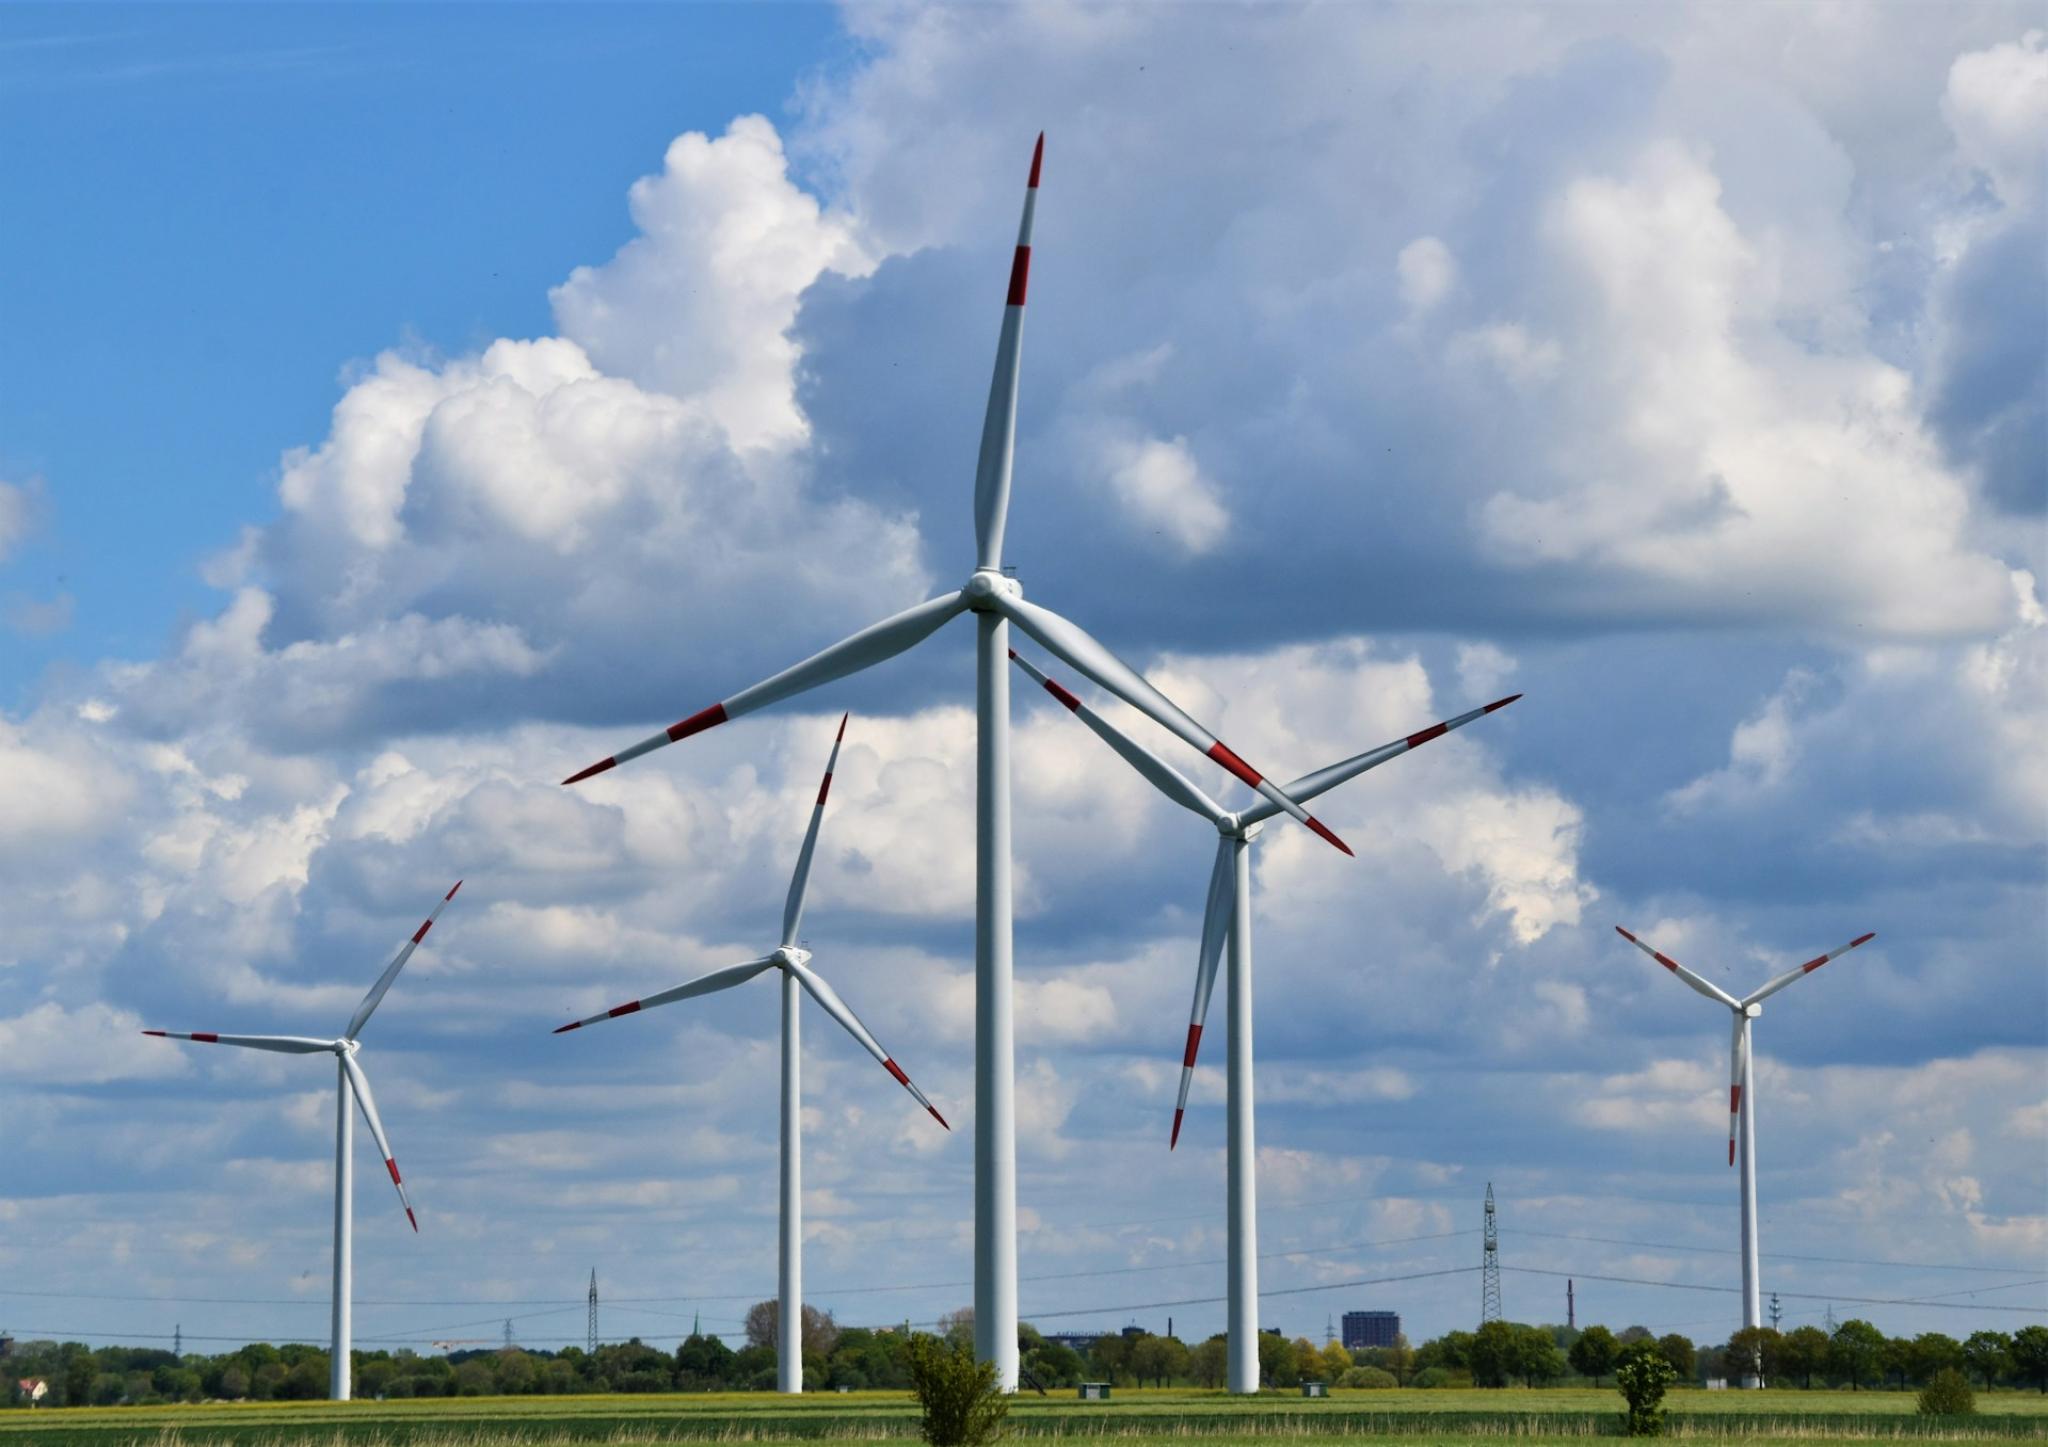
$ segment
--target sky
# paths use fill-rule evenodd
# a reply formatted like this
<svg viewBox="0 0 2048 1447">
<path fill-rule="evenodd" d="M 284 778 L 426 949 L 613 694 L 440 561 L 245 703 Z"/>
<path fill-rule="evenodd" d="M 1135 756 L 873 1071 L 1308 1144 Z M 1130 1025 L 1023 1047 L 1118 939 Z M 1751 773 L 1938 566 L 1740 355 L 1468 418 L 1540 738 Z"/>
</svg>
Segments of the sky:
<svg viewBox="0 0 2048 1447">
<path fill-rule="evenodd" d="M 1416 1340 L 1477 1321 L 1480 1201 L 1495 1186 L 1510 1317 L 1602 1321 L 1720 1340 L 1740 1322 L 1722 1017 L 1614 935 L 1619 923 L 1736 993 L 1869 930 L 1877 939 L 1770 1001 L 1755 1028 L 1764 1279 L 1792 1325 L 1862 1314 L 1890 1332 L 2001 1330 L 2048 1318 L 2048 376 L 2048 15 L 2040 6 L 1036 7 L 13 8 L 0 14 L 8 226 L 0 231 L 0 1125 L 0 1331 L 203 1347 L 326 1333 L 333 1098 L 325 1063 L 144 1039 L 142 1028 L 329 1035 L 452 881 L 467 881 L 365 1032 L 362 1056 L 421 1217 L 414 1237 L 358 1131 L 357 1344 L 581 1341 L 586 1278 L 599 1273 L 607 1338 L 728 1330 L 774 1288 L 777 1003 L 768 981 L 556 1039 L 553 1026 L 767 950 L 834 728 L 851 711 L 803 931 L 815 963 L 954 1124 L 944 1133 L 820 1012 L 805 1016 L 806 1284 L 845 1323 L 929 1321 L 971 1299 L 973 719 L 964 624 L 892 662 L 565 791 L 561 777 L 892 612 L 965 581 L 980 416 L 1031 143 L 1046 132 L 1007 552 L 1028 595 L 1076 618 L 1261 768 L 1290 778 L 1513 691 L 1522 701 L 1326 797 L 1353 860 L 1278 820 L 1255 847 L 1263 1322 L 1313 1338 L 1346 1309 L 1397 1309 Z M 1179 1149 L 1166 1150 L 1211 840 L 1021 677 L 1015 700 L 1020 1309 L 1045 1329 L 1222 1328 L 1221 1001 Z M 1165 752 L 1181 747 L 1069 675 L 1063 680 Z M 1229 802 L 1230 779 L 1180 750 L 1182 765 Z"/>
</svg>

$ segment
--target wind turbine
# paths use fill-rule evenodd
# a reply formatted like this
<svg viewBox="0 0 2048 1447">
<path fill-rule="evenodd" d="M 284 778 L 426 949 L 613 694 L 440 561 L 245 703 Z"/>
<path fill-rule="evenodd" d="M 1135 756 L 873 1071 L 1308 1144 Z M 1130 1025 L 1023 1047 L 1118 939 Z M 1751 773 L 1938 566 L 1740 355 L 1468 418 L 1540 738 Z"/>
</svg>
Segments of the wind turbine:
<svg viewBox="0 0 2048 1447">
<path fill-rule="evenodd" d="M 800 850 L 785 904 L 781 945 L 770 955 L 715 971 L 687 983 L 557 1028 L 556 1035 L 656 1006 L 729 989 L 773 968 L 782 970 L 780 1154 L 780 1213 L 778 1293 L 778 1392 L 802 1392 L 801 1177 L 801 1122 L 799 985 L 851 1034 L 943 1127 L 950 1128 L 944 1118 L 822 977 L 809 968 L 810 953 L 796 944 L 818 834 L 847 720 L 843 716 Z"/>
<path fill-rule="evenodd" d="M 357 1008 L 342 1036 L 336 1039 L 143 1030 L 145 1036 L 236 1046 L 284 1054 L 331 1053 L 338 1059 L 330 1394 L 333 1400 L 349 1400 L 351 1394 L 352 1302 L 352 1136 L 351 1095 L 360 1108 L 415 1233 L 418 1225 L 366 1077 L 356 1058 L 360 1033 L 461 883 L 459 879 L 386 967 Z"/>
<path fill-rule="evenodd" d="M 1170 764 L 1117 727 L 1013 650 L 1009 657 L 1170 800 L 1210 821 L 1220 837 L 1209 883 L 1190 1021 L 1169 1149 L 1177 1146 L 1207 1010 L 1227 936 L 1229 946 L 1227 1117 L 1228 1194 L 1228 1312 L 1227 1386 L 1232 1393 L 1255 1393 L 1259 1390 L 1256 1188 L 1254 1129 L 1250 843 L 1281 809 L 1267 800 L 1236 812 L 1226 810 Z M 1311 800 L 1332 788 L 1520 698 L 1517 693 L 1293 781 L 1283 791 L 1298 802 Z"/>
<path fill-rule="evenodd" d="M 1876 937 L 1868 932 L 1775 978 L 1740 1000 L 1658 950 L 1617 924 L 1615 931 L 1679 978 L 1694 991 L 1732 1010 L 1728 1161 L 1732 1168 L 1738 1161 L 1738 1130 L 1740 1139 L 1740 1237 L 1744 1328 L 1759 1328 L 1762 1324 L 1759 1245 L 1756 1207 L 1755 1140 L 1751 1038 L 1753 1021 L 1762 1015 L 1761 1002 L 1797 980 Z M 1760 1369 L 1744 1379 L 1747 1385 L 1761 1385 Z"/>
<path fill-rule="evenodd" d="M 1079 626 L 1051 610 L 1025 600 L 1020 583 L 1003 569 L 1002 548 L 1012 475 L 1020 345 L 1044 138 L 1041 132 L 1032 158 L 974 481 L 977 564 L 964 586 L 900 612 L 567 778 L 570 785 L 692 735 L 885 661 L 917 645 L 961 613 L 973 613 L 977 635 L 976 912 L 975 1336 L 977 1357 L 994 1363 L 1003 1390 L 1015 1390 L 1018 1380 L 1016 1268 L 1011 829 L 1009 691 L 1005 667 L 1010 625 L 1228 770 L 1345 853 L 1352 851 L 1287 795 Z"/>
</svg>

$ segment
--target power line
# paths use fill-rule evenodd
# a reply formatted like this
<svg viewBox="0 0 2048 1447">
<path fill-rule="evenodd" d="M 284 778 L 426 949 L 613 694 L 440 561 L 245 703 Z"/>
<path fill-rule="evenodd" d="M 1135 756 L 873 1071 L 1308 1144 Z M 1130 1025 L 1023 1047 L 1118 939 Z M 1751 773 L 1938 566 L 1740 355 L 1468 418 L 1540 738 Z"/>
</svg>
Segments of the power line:
<svg viewBox="0 0 2048 1447">
<path fill-rule="evenodd" d="M 1946 1263 L 1935 1263 L 1873 1258 L 1855 1258 L 1775 1252 L 1764 1252 L 1769 1259 L 1820 1263 L 2005 1274 L 2024 1274 L 2018 1268 Z M 1544 1238 L 1665 1250 L 1678 1250 L 1716 1254 L 1734 1254 L 1721 1247 L 1656 1242 L 1568 1233 L 1549 1232 L 1518 1227 L 1518 1234 Z"/>
<path fill-rule="evenodd" d="M 2006 1312 L 2048 1317 L 2048 1307 L 2019 1307 L 1991 1304 L 1943 1302 L 1935 1298 L 1878 1298 L 1835 1293 L 1786 1291 L 1780 1294 L 1790 1298 L 1878 1305 L 1931 1305 L 1939 1308 Z M 1697 1283 L 1658 1281 L 1653 1279 L 1526 1267 L 1512 1267 L 1505 1270 L 1551 1277 L 1576 1276 L 1603 1282 L 1658 1287 L 1668 1289 L 1740 1294 L 1741 1288 Z"/>
</svg>

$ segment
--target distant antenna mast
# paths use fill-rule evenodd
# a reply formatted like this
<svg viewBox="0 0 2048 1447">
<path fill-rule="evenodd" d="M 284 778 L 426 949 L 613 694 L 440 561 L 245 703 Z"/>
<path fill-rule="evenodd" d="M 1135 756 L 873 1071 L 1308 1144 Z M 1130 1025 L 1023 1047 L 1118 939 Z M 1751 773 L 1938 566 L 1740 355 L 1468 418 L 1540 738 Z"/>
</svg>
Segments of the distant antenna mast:
<svg viewBox="0 0 2048 1447">
<path fill-rule="evenodd" d="M 1572 1279 L 1568 1278 L 1567 1285 L 1567 1323 L 1568 1329 L 1575 1329 L 1575 1300 L 1574 1283 Z"/>
<path fill-rule="evenodd" d="M 586 1350 L 588 1354 L 594 1355 L 597 1349 L 598 1339 L 598 1311 L 599 1295 L 594 1267 L 591 1273 L 588 1294 L 588 1310 L 587 1315 Z"/>
<path fill-rule="evenodd" d="M 1778 1293 L 1773 1292 L 1769 1307 L 1772 1331 L 1780 1331 L 1782 1311 Z"/>
<path fill-rule="evenodd" d="M 514 1346 L 514 1328 L 512 1319 L 508 1318 L 504 1321 L 503 1336 L 504 1344 L 507 1348 Z"/>
<path fill-rule="evenodd" d="M 182 1323 L 174 1325 L 174 1355 L 182 1357 Z"/>
<path fill-rule="evenodd" d="M 1502 1320 L 1502 1309 L 1499 1270 L 1496 1210 L 1492 1186 L 1489 1181 L 1485 1197 L 1482 1270 L 1482 1323 Z"/>
<path fill-rule="evenodd" d="M 1338 1339 L 1336 1335 L 1333 1316 L 1326 1314 L 1326 1325 L 1325 1338 L 1326 1342 L 1333 1342 Z"/>
</svg>

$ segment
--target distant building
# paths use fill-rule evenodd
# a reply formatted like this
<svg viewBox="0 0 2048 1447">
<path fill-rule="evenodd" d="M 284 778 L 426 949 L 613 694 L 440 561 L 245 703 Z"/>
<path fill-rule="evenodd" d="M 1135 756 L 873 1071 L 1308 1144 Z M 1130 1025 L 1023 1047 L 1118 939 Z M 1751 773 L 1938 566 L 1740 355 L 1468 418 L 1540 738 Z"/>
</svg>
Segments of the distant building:
<svg viewBox="0 0 2048 1447">
<path fill-rule="evenodd" d="M 1342 1318 L 1342 1344 L 1348 1350 L 1392 1347 L 1401 1330 L 1399 1314 L 1392 1311 L 1347 1311 Z"/>
</svg>

